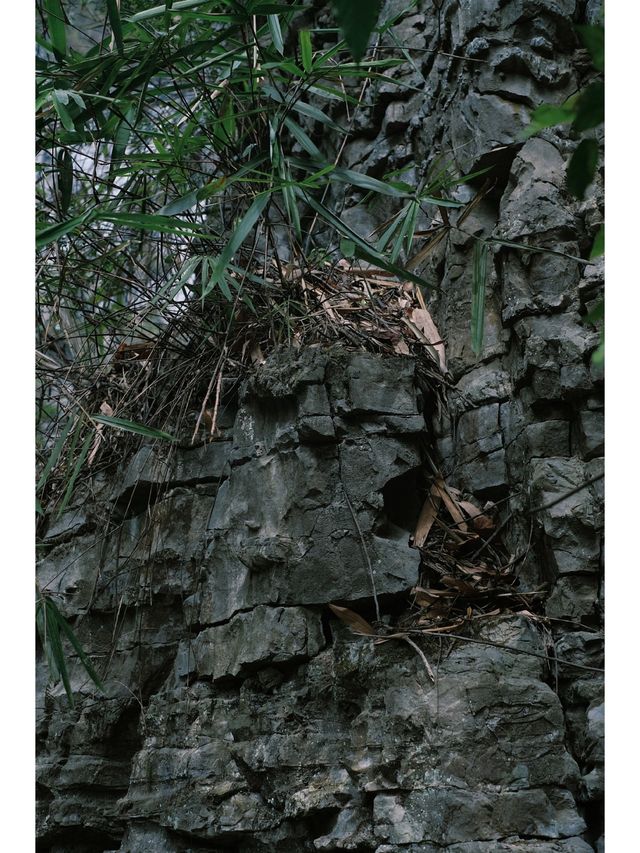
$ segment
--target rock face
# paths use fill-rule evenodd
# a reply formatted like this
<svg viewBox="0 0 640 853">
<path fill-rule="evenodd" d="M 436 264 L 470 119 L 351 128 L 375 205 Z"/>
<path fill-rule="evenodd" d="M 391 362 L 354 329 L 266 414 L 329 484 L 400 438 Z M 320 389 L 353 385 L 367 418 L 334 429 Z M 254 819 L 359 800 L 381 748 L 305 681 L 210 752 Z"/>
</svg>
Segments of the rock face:
<svg viewBox="0 0 640 853">
<path fill-rule="evenodd" d="M 583 853 L 602 848 L 603 755 L 602 638 L 602 374 L 590 361 L 598 336 L 585 319 L 601 288 L 602 265 L 583 263 L 601 219 L 597 185 L 582 205 L 570 200 L 564 185 L 567 161 L 576 144 L 561 130 L 522 142 L 530 108 L 544 101 L 560 102 L 581 84 L 572 25 L 585 5 L 565 0 L 445 0 L 435 8 L 404 16 L 395 29 L 415 60 L 366 91 L 366 107 L 344 152 L 345 164 L 375 176 L 416 161 L 415 179 L 444 151 L 466 172 L 492 164 L 496 181 L 458 230 L 455 226 L 420 271 L 442 287 L 430 307 L 445 341 L 453 382 L 447 415 L 430 410 L 416 386 L 414 361 L 338 350 L 275 353 L 240 389 L 220 417 L 221 439 L 190 451 L 148 445 L 49 528 L 38 575 L 105 676 L 106 696 L 94 690 L 80 665 L 70 666 L 76 706 L 70 710 L 61 688 L 47 688 L 44 661 L 38 663 L 38 849 L 49 853 L 351 850 L 360 853 Z M 498 504 L 524 589 L 548 585 L 546 612 L 552 628 L 538 629 L 530 618 L 506 614 L 487 620 L 475 642 L 432 639 L 421 646 L 436 674 L 432 683 L 416 650 L 400 640 L 377 645 L 353 634 L 330 614 L 325 604 L 338 601 L 372 618 L 374 588 L 385 614 L 395 614 L 418 577 L 418 555 L 407 543 L 417 516 L 425 447 L 435 445 L 447 482 Z M 553 248 L 563 255 L 536 254 L 494 244 L 491 253 L 485 343 L 479 358 L 471 350 L 469 330 L 473 245 L 478 237 Z M 351 227 L 367 231 L 389 217 L 389 210 L 363 212 L 347 197 Z M 546 654 L 578 666 L 546 665 Z M 394 2 L 384 5 L 387 17 L 405 7 Z"/>
</svg>

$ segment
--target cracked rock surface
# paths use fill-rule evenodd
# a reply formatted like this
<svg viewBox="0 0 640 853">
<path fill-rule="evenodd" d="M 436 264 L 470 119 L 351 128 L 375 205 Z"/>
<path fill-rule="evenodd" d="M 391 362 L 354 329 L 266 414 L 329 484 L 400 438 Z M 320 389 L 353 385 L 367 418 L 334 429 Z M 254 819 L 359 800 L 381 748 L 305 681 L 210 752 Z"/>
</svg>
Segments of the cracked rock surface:
<svg viewBox="0 0 640 853">
<path fill-rule="evenodd" d="M 413 181 L 446 151 L 466 173 L 492 164 L 495 186 L 424 263 L 419 273 L 441 287 L 428 306 L 445 341 L 452 382 L 448 413 L 432 411 L 416 385 L 414 360 L 319 348 L 273 353 L 220 412 L 220 440 L 170 455 L 159 446 L 145 446 L 118 472 L 93 484 L 92 492 L 49 527 L 38 573 L 105 677 L 106 695 L 96 692 L 79 665 L 70 662 L 76 708 L 69 709 L 62 688 L 47 688 L 45 662 L 38 661 L 38 851 L 50 853 L 203 853 L 207 851 L 355 851 L 361 853 L 583 853 L 603 849 L 602 527 L 603 375 L 590 359 L 599 337 L 585 319 L 602 289 L 602 263 L 583 264 L 602 218 L 600 176 L 579 205 L 566 193 L 566 166 L 576 143 L 562 127 L 522 142 L 530 110 L 540 102 L 562 103 L 582 82 L 572 24 L 595 14 L 594 5 L 568 0 L 444 0 L 436 11 L 425 3 L 396 23 L 397 37 L 407 43 L 414 65 L 395 70 L 368 91 L 344 152 L 344 165 L 376 176 L 415 163 L 402 179 Z M 499 503 L 507 548 L 516 556 L 523 590 L 546 585 L 547 632 L 525 617 L 505 614 L 486 621 L 478 638 L 488 644 L 432 639 L 421 644 L 437 676 L 433 684 L 415 650 L 400 641 L 377 645 L 348 631 L 324 606 L 335 600 L 372 618 L 372 580 L 386 614 L 395 615 L 418 578 L 419 555 L 406 544 L 420 505 L 415 479 L 428 446 L 434 446 L 448 484 Z M 485 341 L 479 357 L 471 349 L 469 328 L 474 240 L 490 237 L 558 250 L 563 256 L 532 253 L 494 243 L 490 251 Z M 389 217 L 389 209 L 362 209 L 357 193 L 343 200 L 345 221 L 365 236 Z M 481 188 L 483 179 L 460 191 L 465 201 Z M 546 654 L 581 666 L 547 665 Z M 384 5 L 387 16 L 404 8 L 395 0 Z"/>
</svg>

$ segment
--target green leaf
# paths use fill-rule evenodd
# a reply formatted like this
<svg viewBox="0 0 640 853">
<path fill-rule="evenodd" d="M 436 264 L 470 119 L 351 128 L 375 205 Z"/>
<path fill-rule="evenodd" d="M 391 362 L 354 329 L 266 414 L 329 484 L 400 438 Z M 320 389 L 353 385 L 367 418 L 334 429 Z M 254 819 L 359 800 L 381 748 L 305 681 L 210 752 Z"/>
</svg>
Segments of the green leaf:
<svg viewBox="0 0 640 853">
<path fill-rule="evenodd" d="M 268 25 L 274 46 L 278 53 L 284 56 L 284 45 L 283 38 L 278 15 L 274 14 L 267 16 Z"/>
<path fill-rule="evenodd" d="M 74 706 L 73 695 L 71 689 L 65 655 L 62 643 L 62 636 L 66 637 L 78 656 L 82 665 L 89 676 L 99 689 L 104 690 L 101 682 L 89 658 L 68 622 L 60 612 L 50 595 L 41 595 L 36 603 L 36 625 L 49 667 L 51 680 L 55 682 L 62 680 L 70 707 Z"/>
<path fill-rule="evenodd" d="M 74 705 L 66 663 L 60 635 L 60 622 L 63 618 L 52 600 L 47 597 L 43 599 L 44 621 L 44 627 L 43 632 L 45 640 L 43 644 L 47 658 L 51 676 L 53 681 L 62 680 L 70 707 Z"/>
<path fill-rule="evenodd" d="M 146 9 L 124 19 L 133 23 L 149 19 L 150 18 L 166 14 L 166 2 L 161 5 Z M 179 0 L 172 4 L 172 11 L 177 12 L 193 8 L 211 2 L 211 0 Z"/>
<path fill-rule="evenodd" d="M 62 90 L 53 90 L 51 96 L 52 102 L 64 128 L 69 131 L 75 131 L 75 126 L 72 117 L 67 109 L 68 99 L 68 94 Z"/>
<path fill-rule="evenodd" d="M 590 84 L 579 97 L 577 105 L 577 113 L 572 126 L 574 131 L 580 133 L 598 126 L 604 122 L 604 81 L 598 80 Z"/>
<path fill-rule="evenodd" d="M 58 622 L 60 628 L 70 643 L 77 654 L 84 668 L 91 679 L 100 690 L 104 690 L 102 684 L 89 658 L 85 652 L 67 620 L 60 614 Z"/>
<path fill-rule="evenodd" d="M 214 272 L 216 283 L 219 283 L 223 276 L 226 267 L 249 234 L 254 227 L 259 217 L 270 199 L 270 193 L 265 193 L 256 197 L 245 215 L 236 227 L 231 239 L 219 257 Z"/>
<path fill-rule="evenodd" d="M 385 195 L 399 198 L 406 197 L 407 193 L 400 190 L 391 184 L 385 183 L 377 179 L 350 169 L 340 168 L 336 167 L 331 173 L 330 179 L 348 183 L 359 188 Z"/>
<path fill-rule="evenodd" d="M 61 0 L 44 0 L 44 7 L 47 13 L 47 28 L 49 32 L 49 37 L 57 58 L 62 59 L 66 54 L 67 49 L 64 16 Z"/>
<path fill-rule="evenodd" d="M 121 429 L 125 431 L 145 436 L 151 438 L 166 440 L 173 442 L 177 440 L 170 434 L 144 425 L 139 423 L 101 414 L 95 414 L 90 416 L 96 423 L 100 423 L 115 428 Z"/>
<path fill-rule="evenodd" d="M 471 342 L 474 353 L 478 356 L 482 350 L 485 316 L 485 303 L 487 272 L 487 258 L 488 250 L 487 243 L 483 240 L 477 240 L 474 246 L 473 261 L 472 292 L 471 319 Z"/>
<path fill-rule="evenodd" d="M 313 66 L 312 55 L 312 49 L 310 33 L 308 30 L 299 30 L 299 40 L 303 69 L 307 74 L 311 72 Z"/>
<path fill-rule="evenodd" d="M 322 159 L 322 155 L 319 149 L 315 145 L 303 129 L 295 122 L 291 118 L 287 117 L 284 120 L 284 124 L 305 151 L 314 159 Z"/>
<path fill-rule="evenodd" d="M 165 205 L 157 211 L 157 216 L 170 216 L 182 213 L 192 208 L 197 204 L 199 191 L 198 190 L 194 190 L 186 194 Z"/>
<path fill-rule="evenodd" d="M 352 242 L 355 247 L 355 256 L 390 272 L 403 281 L 410 281 L 431 289 L 438 289 L 422 278 L 394 264 L 385 256 L 378 252 L 338 217 L 327 208 L 311 196 L 304 194 L 304 198 L 308 205 L 318 213 L 320 217 L 334 228 L 338 234 Z"/>
<path fill-rule="evenodd" d="M 464 207 L 464 203 L 427 195 L 420 195 L 420 201 L 438 206 L 438 207 L 451 208 L 455 209 Z"/>
<path fill-rule="evenodd" d="M 576 113 L 575 104 L 559 105 L 543 104 L 534 111 L 531 116 L 531 122 L 524 132 L 523 137 L 527 138 L 546 128 L 568 123 L 574 120 Z"/>
<path fill-rule="evenodd" d="M 233 297 L 227 281 L 227 277 L 226 274 L 223 274 L 218 282 L 218 285 L 222 293 L 229 303 L 233 300 Z"/>
<path fill-rule="evenodd" d="M 604 27 L 601 25 L 576 25 L 576 29 L 581 37 L 583 43 L 589 52 L 592 58 L 594 66 L 598 71 L 604 72 L 604 56 L 605 46 Z"/>
<path fill-rule="evenodd" d="M 211 236 L 194 228 L 191 224 L 182 220 L 160 215 L 132 213 L 101 212 L 95 216 L 101 220 L 141 230 L 153 231 L 183 236 L 199 237 L 203 239 L 212 239 Z"/>
<path fill-rule="evenodd" d="M 285 205 L 287 215 L 290 221 L 293 225 L 296 236 L 300 241 L 302 238 L 302 232 L 296 195 L 290 182 L 291 178 L 288 166 L 283 170 L 284 178 L 288 183 L 284 184 L 281 189 Z"/>
<path fill-rule="evenodd" d="M 594 179 L 599 157 L 599 147 L 597 141 L 593 139 L 583 139 L 571 157 L 567 171 L 567 185 L 570 192 L 580 200 L 584 199 L 585 191 Z"/>
<path fill-rule="evenodd" d="M 332 5 L 344 38 L 355 61 L 359 62 L 366 52 L 370 37 L 375 27 L 377 22 L 381 4 L 378 0 L 332 0 Z"/>
<path fill-rule="evenodd" d="M 348 239 L 342 238 L 340 241 L 340 252 L 344 258 L 350 258 L 355 257 L 356 247 L 354 241 Z"/>
<path fill-rule="evenodd" d="M 599 227 L 589 257 L 590 259 L 594 259 L 604 254 L 605 248 L 605 235 L 604 224 Z"/>
<path fill-rule="evenodd" d="M 126 148 L 133 130 L 136 117 L 137 109 L 134 105 L 128 105 L 124 105 L 126 111 L 118 126 L 114 136 L 114 142 L 111 157 L 111 167 L 118 163 L 124 156 L 126 152 Z"/>
<path fill-rule="evenodd" d="M 124 50 L 122 27 L 119 8 L 117 0 L 106 0 L 107 4 L 107 10 L 110 24 L 112 29 L 114 40 L 116 44 L 118 52 L 123 56 Z"/>
<path fill-rule="evenodd" d="M 71 154 L 67 149 L 62 149 L 57 155 L 58 187 L 58 192 L 60 207 L 60 211 L 63 217 L 67 214 L 72 195 L 73 177 L 73 164 Z"/>
<path fill-rule="evenodd" d="M 95 215 L 95 211 L 87 211 L 85 213 L 64 222 L 51 224 L 41 223 L 36 223 L 37 230 L 36 245 L 37 249 L 40 249 L 52 242 L 57 240 L 74 230 L 81 225 L 91 220 Z"/>
</svg>

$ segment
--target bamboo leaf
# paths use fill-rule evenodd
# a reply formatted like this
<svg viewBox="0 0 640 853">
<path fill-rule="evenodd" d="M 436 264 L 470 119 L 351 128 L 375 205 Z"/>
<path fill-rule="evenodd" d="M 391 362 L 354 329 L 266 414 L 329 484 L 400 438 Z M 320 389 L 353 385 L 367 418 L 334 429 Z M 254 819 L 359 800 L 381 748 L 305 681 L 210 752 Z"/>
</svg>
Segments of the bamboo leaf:
<svg viewBox="0 0 640 853">
<path fill-rule="evenodd" d="M 64 14 L 62 7 L 61 0 L 44 0 L 44 7 L 47 13 L 47 26 L 51 43 L 57 58 L 61 59 L 65 57 L 67 50 Z"/>
<path fill-rule="evenodd" d="M 157 213 L 158 216 L 171 216 L 182 213 L 192 208 L 197 204 L 199 192 L 198 190 L 193 190 L 169 203 L 160 208 Z"/>
<path fill-rule="evenodd" d="M 214 272 L 214 276 L 217 283 L 219 283 L 226 267 L 249 234 L 254 227 L 257 221 L 268 202 L 270 198 L 270 193 L 265 193 L 256 197 L 246 213 L 235 229 L 231 239 L 219 257 Z"/>
<path fill-rule="evenodd" d="M 183 220 L 163 216 L 156 214 L 126 213 L 121 212 L 100 212 L 98 219 L 120 225 L 147 231 L 153 231 L 183 236 L 199 237 L 203 239 L 212 239 L 211 236 L 194 228 L 192 224 Z"/>
<path fill-rule="evenodd" d="M 44 606 L 46 617 L 46 651 L 51 674 L 54 681 L 61 679 L 71 708 L 74 704 L 64 652 L 60 635 L 60 622 L 63 618 L 51 598 L 45 597 Z"/>
<path fill-rule="evenodd" d="M 123 159 L 126 152 L 126 148 L 133 130 L 137 112 L 136 105 L 125 106 L 125 113 L 119 124 L 114 136 L 114 142 L 112 150 L 110 166 L 112 170 L 119 161 Z"/>
<path fill-rule="evenodd" d="M 407 270 L 394 264 L 385 256 L 378 252 L 338 217 L 311 196 L 305 195 L 305 201 L 328 223 L 334 227 L 336 232 L 354 243 L 354 256 L 394 274 L 402 281 L 411 281 L 422 286 L 433 289 L 437 289 L 434 285 Z"/>
<path fill-rule="evenodd" d="M 348 183 L 359 188 L 385 195 L 401 198 L 407 196 L 407 193 L 390 184 L 381 181 L 377 179 L 350 169 L 335 167 L 331 173 L 331 180 L 335 180 Z"/>
<path fill-rule="evenodd" d="M 485 302 L 487 271 L 487 257 L 488 249 L 487 244 L 483 239 L 475 242 L 473 257 L 472 296 L 471 315 L 471 342 L 474 353 L 478 356 L 482 349 L 484 331 L 485 309 Z"/>
<path fill-rule="evenodd" d="M 37 223 L 36 249 L 40 249 L 52 242 L 57 240 L 74 230 L 81 225 L 90 221 L 95 216 L 94 211 L 89 211 L 64 222 L 51 224 Z"/>
<path fill-rule="evenodd" d="M 308 74 L 311 72 L 313 66 L 312 57 L 312 50 L 310 32 L 304 29 L 299 31 L 299 40 L 302 62 L 304 71 Z"/>
<path fill-rule="evenodd" d="M 123 56 L 124 50 L 122 26 L 120 17 L 119 0 L 106 0 L 107 4 L 107 9 L 109 20 L 113 33 L 113 37 L 119 53 Z"/>
<path fill-rule="evenodd" d="M 51 96 L 52 102 L 64 128 L 69 131 L 75 131 L 75 126 L 72 118 L 67 108 L 68 100 L 68 95 L 62 90 L 53 90 Z"/>
<path fill-rule="evenodd" d="M 274 46 L 278 53 L 284 56 L 284 45 L 283 38 L 278 15 L 276 14 L 267 15 L 268 25 Z"/>
<path fill-rule="evenodd" d="M 58 179 L 58 191 L 60 207 L 60 211 L 63 217 L 67 214 L 72 195 L 73 177 L 73 164 L 71 154 L 67 149 L 63 149 L 58 154 L 56 159 L 57 163 Z"/>
<path fill-rule="evenodd" d="M 101 414 L 95 414 L 90 417 L 96 422 L 115 428 L 121 429 L 125 431 L 145 436 L 151 438 L 167 440 L 172 442 L 178 440 L 170 434 L 144 425 L 139 423 L 123 419 Z"/>
<path fill-rule="evenodd" d="M 309 153 L 311 157 L 317 160 L 322 159 L 322 155 L 320 151 L 301 127 L 289 117 L 284 118 L 284 124 L 289 130 L 293 136 L 299 143 L 303 149 Z"/>
<path fill-rule="evenodd" d="M 370 37 L 376 25 L 381 4 L 378 0 L 332 0 L 332 5 L 341 31 L 354 59 L 358 63 L 366 51 Z"/>
<path fill-rule="evenodd" d="M 85 652 L 67 620 L 59 613 L 59 618 L 58 623 L 61 630 L 67 638 L 78 656 L 87 673 L 96 686 L 103 691 L 102 683 L 93 666 L 88 656 Z"/>
</svg>

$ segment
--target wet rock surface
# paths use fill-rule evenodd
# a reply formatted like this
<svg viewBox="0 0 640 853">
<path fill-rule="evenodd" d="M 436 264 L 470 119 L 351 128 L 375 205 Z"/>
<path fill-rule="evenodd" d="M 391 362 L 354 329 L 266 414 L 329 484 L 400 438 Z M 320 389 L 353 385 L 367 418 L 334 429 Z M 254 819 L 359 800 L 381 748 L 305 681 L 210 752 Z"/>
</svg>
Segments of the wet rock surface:
<svg viewBox="0 0 640 853">
<path fill-rule="evenodd" d="M 38 849 L 52 853 L 94 851 L 374 851 L 378 853 L 582 853 L 603 848 L 602 511 L 603 373 L 590 362 L 599 337 L 585 318 L 602 286 L 602 266 L 495 245 L 490 251 L 485 342 L 479 357 L 471 350 L 469 328 L 474 240 L 493 237 L 586 257 L 602 215 L 597 201 L 577 205 L 565 190 L 566 165 L 574 144 L 560 128 L 523 143 L 530 108 L 541 101 L 560 103 L 579 85 L 572 22 L 583 12 L 571 0 L 518 0 L 513 3 L 444 1 L 436 13 L 429 8 L 400 21 L 414 60 L 404 79 L 380 81 L 365 97 L 365 109 L 344 152 L 349 165 L 378 176 L 413 160 L 423 172 L 445 150 L 463 171 L 494 164 L 497 185 L 419 270 L 443 288 L 429 306 L 444 338 L 453 381 L 447 414 L 424 407 L 412 359 L 314 349 L 276 353 L 242 385 L 217 441 L 168 453 L 160 446 L 144 446 L 108 483 L 49 527 L 37 572 L 105 677 L 106 695 L 98 693 L 76 661 L 70 668 L 76 707 L 69 710 L 62 688 L 47 688 L 44 661 L 38 663 Z M 401 640 L 377 645 L 351 634 L 324 606 L 335 600 L 373 617 L 372 580 L 388 620 L 394 618 L 418 578 L 418 554 L 406 544 L 420 505 L 416 481 L 433 444 L 448 483 L 498 503 L 505 541 L 517 562 L 522 589 L 547 588 L 545 628 L 527 617 L 504 614 L 486 622 L 475 642 L 435 638 L 419 642 L 437 677 L 432 683 L 417 652 Z M 390 214 L 372 209 L 357 226 L 368 233 Z M 546 663 L 547 655 L 582 666 Z M 401 11 L 401 3 L 386 3 L 386 14 Z M 600 200 L 599 177 L 591 195 Z"/>
</svg>

